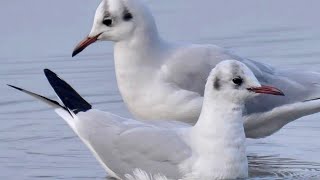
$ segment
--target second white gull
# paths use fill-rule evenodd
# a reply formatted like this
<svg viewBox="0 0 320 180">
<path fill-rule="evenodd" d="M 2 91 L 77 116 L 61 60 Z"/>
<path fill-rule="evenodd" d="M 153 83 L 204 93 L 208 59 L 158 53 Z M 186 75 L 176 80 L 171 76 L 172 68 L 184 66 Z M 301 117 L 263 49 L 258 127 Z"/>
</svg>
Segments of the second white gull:
<svg viewBox="0 0 320 180">
<path fill-rule="evenodd" d="M 219 63 L 210 74 L 205 88 L 203 106 L 200 116 L 195 126 L 191 126 L 187 124 L 176 124 L 171 121 L 142 122 L 131 119 L 125 119 L 107 112 L 103 112 L 95 109 L 78 94 L 72 87 L 50 70 L 45 70 L 46 77 L 64 105 L 45 97 L 17 87 L 11 86 L 36 98 L 50 105 L 69 125 L 92 152 L 110 176 L 121 180 L 140 169 L 151 175 L 163 175 L 171 179 L 196 179 L 203 180 L 244 178 L 248 176 L 248 165 L 246 153 L 245 136 L 243 124 L 243 111 L 245 100 L 259 94 L 284 95 L 279 89 L 273 87 L 261 85 L 250 70 L 241 62 L 230 60 Z M 171 127 L 167 128 L 169 123 L 173 123 Z"/>
<path fill-rule="evenodd" d="M 315 113 L 320 111 L 320 103 L 317 99 L 320 95 L 320 73 L 292 70 L 285 70 L 277 69 L 262 63 L 239 57 L 215 45 L 182 44 L 172 43 L 160 37 L 153 17 L 146 5 L 138 0 L 103 0 L 97 9 L 92 29 L 88 37 L 77 46 L 73 53 L 73 57 L 91 44 L 98 40 L 114 42 L 114 53 L 115 69 L 118 86 L 123 99 L 131 113 L 137 118 L 142 120 L 173 119 L 186 122 L 191 124 L 195 124 L 200 114 L 203 102 L 203 94 L 206 80 L 212 68 L 222 60 L 233 59 L 239 60 L 248 66 L 262 84 L 269 84 L 280 88 L 287 94 L 285 98 L 262 96 L 246 101 L 246 116 L 244 122 L 246 136 L 250 138 L 260 138 L 273 134 L 287 124 L 301 117 Z"/>
</svg>

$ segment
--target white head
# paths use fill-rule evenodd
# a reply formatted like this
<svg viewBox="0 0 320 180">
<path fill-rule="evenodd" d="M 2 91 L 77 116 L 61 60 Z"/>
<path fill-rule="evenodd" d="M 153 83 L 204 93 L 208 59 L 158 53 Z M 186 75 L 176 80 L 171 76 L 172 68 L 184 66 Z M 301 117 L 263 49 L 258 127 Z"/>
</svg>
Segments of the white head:
<svg viewBox="0 0 320 180">
<path fill-rule="evenodd" d="M 97 41 L 97 40 L 112 41 L 116 42 L 128 40 L 138 35 L 145 36 L 157 36 L 157 28 L 153 17 L 148 8 L 139 0 L 102 0 L 96 11 L 93 24 L 92 29 L 88 37 L 79 43 L 73 53 L 73 57 L 79 53 L 91 44 Z"/>
<path fill-rule="evenodd" d="M 194 128 L 192 136 L 194 145 L 192 148 L 199 157 L 196 164 L 191 167 L 196 170 L 191 175 L 191 180 L 195 177 L 199 179 L 231 179 L 244 178 L 248 176 L 248 166 L 245 145 L 245 134 L 243 124 L 243 116 L 242 112 L 245 102 L 248 98 L 253 97 L 260 93 L 278 95 L 284 95 L 281 91 L 275 88 L 268 86 L 262 86 L 249 68 L 241 62 L 234 60 L 226 60 L 217 64 L 208 77 L 205 89 L 204 98 L 201 114 Z M 203 177 L 205 178 L 198 178 L 198 176 Z"/>
<path fill-rule="evenodd" d="M 220 97 L 224 99 L 232 101 L 236 103 L 242 103 L 249 98 L 255 96 L 260 93 L 260 94 L 285 95 L 278 89 L 273 87 L 267 86 L 262 86 L 257 79 L 253 73 L 246 65 L 241 62 L 234 60 L 225 60 L 216 65 L 216 66 L 211 72 L 208 78 L 205 90 L 205 97 L 210 96 L 216 98 Z"/>
</svg>

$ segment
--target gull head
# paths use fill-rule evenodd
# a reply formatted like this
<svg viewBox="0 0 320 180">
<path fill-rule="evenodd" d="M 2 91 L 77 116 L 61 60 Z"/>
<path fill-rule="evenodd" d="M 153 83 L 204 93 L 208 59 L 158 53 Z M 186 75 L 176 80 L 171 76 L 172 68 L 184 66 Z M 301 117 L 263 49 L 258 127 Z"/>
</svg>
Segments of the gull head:
<svg viewBox="0 0 320 180">
<path fill-rule="evenodd" d="M 91 31 L 88 36 L 77 45 L 73 52 L 72 56 L 76 56 L 78 54 L 90 45 L 99 40 L 104 41 L 110 41 L 117 42 L 129 40 L 134 38 L 136 34 L 140 34 L 146 38 L 149 33 L 157 34 L 157 29 L 153 17 L 148 8 L 139 0 L 102 0 L 96 11 Z"/>
<path fill-rule="evenodd" d="M 261 85 L 253 73 L 246 65 L 239 61 L 233 60 L 225 60 L 216 65 L 216 66 L 211 72 L 208 78 L 205 90 L 205 96 L 214 96 L 215 99 L 219 96 L 224 99 L 230 100 L 236 102 L 243 102 L 249 98 L 255 96 L 259 94 L 269 94 L 273 95 L 284 96 L 283 92 L 275 87 L 268 86 L 264 85 Z"/>
</svg>

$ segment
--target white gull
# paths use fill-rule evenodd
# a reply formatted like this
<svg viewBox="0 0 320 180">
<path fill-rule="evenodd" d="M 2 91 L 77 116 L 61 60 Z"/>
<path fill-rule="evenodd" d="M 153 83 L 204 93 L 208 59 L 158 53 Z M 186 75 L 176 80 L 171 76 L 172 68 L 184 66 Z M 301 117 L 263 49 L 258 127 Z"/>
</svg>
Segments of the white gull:
<svg viewBox="0 0 320 180">
<path fill-rule="evenodd" d="M 147 7 L 138 0 L 103 0 L 97 9 L 92 29 L 88 37 L 77 46 L 73 53 L 73 57 L 91 44 L 98 40 L 114 42 L 114 53 L 115 69 L 118 86 L 123 99 L 128 108 L 133 115 L 141 120 L 172 119 L 189 123 L 195 124 L 200 114 L 203 101 L 203 94 L 206 80 L 211 70 L 217 63 L 227 59 L 236 59 L 246 64 L 253 72 L 261 84 L 269 84 L 281 88 L 286 93 L 286 98 L 263 96 L 257 97 L 246 102 L 246 116 L 244 122 L 246 136 L 250 138 L 260 138 L 273 134 L 288 123 L 297 119 L 320 111 L 320 101 L 316 100 L 320 95 L 320 73 L 276 69 L 265 64 L 239 57 L 219 47 L 212 45 L 182 44 L 170 43 L 159 36 L 156 24 L 152 15 Z M 313 98 L 317 101 L 307 101 Z"/>
<path fill-rule="evenodd" d="M 174 124 L 168 129 L 167 124 L 174 121 L 141 122 L 136 120 L 123 118 L 107 112 L 103 112 L 95 109 L 78 94 L 72 87 L 50 70 L 45 69 L 45 75 L 61 101 L 63 105 L 48 98 L 14 86 L 10 86 L 28 94 L 46 103 L 55 108 L 56 113 L 62 117 L 92 152 L 110 176 L 118 179 L 133 178 L 137 174 L 129 175 L 138 168 L 149 174 L 156 175 L 160 178 L 164 176 L 171 179 L 199 179 L 203 180 L 244 178 L 248 176 L 248 165 L 246 153 L 245 136 L 243 124 L 243 111 L 245 100 L 261 93 L 265 94 L 284 95 L 279 89 L 268 86 L 262 86 L 247 66 L 238 61 L 228 60 L 220 63 L 211 71 L 205 88 L 203 106 L 200 116 L 195 126 L 191 126 L 187 124 Z"/>
</svg>

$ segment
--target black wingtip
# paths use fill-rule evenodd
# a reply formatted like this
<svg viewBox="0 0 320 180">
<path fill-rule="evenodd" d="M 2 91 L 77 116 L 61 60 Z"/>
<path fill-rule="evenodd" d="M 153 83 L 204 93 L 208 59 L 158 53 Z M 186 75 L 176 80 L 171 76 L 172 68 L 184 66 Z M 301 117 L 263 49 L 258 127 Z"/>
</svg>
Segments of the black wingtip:
<svg viewBox="0 0 320 180">
<path fill-rule="evenodd" d="M 28 91 L 24 89 L 8 84 L 7 84 L 8 86 L 25 93 L 42 101 L 52 106 L 61 107 L 59 108 L 65 109 L 73 118 L 73 116 L 67 108 L 59 104 L 58 102 L 41 95 L 34 93 L 30 91 Z"/>
<path fill-rule="evenodd" d="M 55 73 L 49 69 L 44 69 L 45 76 L 46 76 L 50 84 L 58 96 L 65 106 L 76 114 L 79 112 L 83 112 L 87 111 L 93 107 L 77 93 L 67 82 L 62 79 Z"/>
<path fill-rule="evenodd" d="M 49 69 L 44 69 L 44 72 L 46 76 L 48 76 L 52 75 L 57 76 L 56 73 L 55 73 Z"/>
<path fill-rule="evenodd" d="M 6 85 L 20 91 L 23 91 L 23 89 L 9 84 Z"/>
</svg>

